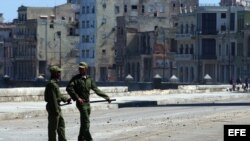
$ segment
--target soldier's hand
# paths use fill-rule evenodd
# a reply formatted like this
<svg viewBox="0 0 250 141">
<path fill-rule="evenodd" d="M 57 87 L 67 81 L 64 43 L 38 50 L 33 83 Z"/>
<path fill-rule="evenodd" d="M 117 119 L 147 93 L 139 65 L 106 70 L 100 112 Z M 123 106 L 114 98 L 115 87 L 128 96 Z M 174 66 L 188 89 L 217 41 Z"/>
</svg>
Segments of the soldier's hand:
<svg viewBox="0 0 250 141">
<path fill-rule="evenodd" d="M 69 103 L 71 103 L 71 99 L 70 97 L 67 101 L 67 103 L 71 104 Z"/>
<path fill-rule="evenodd" d="M 108 99 L 105 99 L 109 102 L 107 103 L 111 103 L 111 101 L 109 97 Z"/>
<path fill-rule="evenodd" d="M 79 104 L 83 104 L 84 103 L 84 99 L 80 98 L 78 98 L 77 102 L 78 100 Z"/>
</svg>

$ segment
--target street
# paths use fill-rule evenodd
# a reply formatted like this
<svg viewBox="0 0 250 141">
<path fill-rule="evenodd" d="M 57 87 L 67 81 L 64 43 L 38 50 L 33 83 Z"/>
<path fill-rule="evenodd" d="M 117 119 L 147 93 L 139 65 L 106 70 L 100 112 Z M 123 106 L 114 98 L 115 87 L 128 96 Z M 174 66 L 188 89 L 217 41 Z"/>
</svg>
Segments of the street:
<svg viewBox="0 0 250 141">
<path fill-rule="evenodd" d="M 152 141 L 196 141 L 223 141 L 223 125 L 228 124 L 249 124 L 250 120 L 249 116 L 250 112 L 248 100 L 241 100 L 239 101 L 229 102 L 218 104 L 196 104 L 174 105 L 169 106 L 167 105 L 148 107 L 135 107 L 115 109 L 105 110 L 97 110 L 92 112 L 91 117 L 91 132 L 95 141 Z M 7 141 L 42 141 L 47 140 L 47 116 L 40 116 L 31 118 L 10 120 L 4 120 L 0 121 L 0 140 Z M 73 141 L 77 140 L 79 129 L 79 113 L 74 113 L 70 114 L 68 113 L 64 115 L 66 123 L 66 134 L 69 141 Z"/>
</svg>

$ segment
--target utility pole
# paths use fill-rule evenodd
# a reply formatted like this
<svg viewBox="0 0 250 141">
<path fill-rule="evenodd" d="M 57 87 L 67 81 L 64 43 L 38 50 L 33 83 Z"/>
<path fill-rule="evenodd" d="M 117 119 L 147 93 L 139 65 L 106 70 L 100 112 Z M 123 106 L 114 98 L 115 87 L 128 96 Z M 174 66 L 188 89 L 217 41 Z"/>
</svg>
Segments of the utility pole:
<svg viewBox="0 0 250 141">
<path fill-rule="evenodd" d="M 229 60 L 228 64 L 229 62 L 229 68 L 228 72 L 229 70 L 228 74 L 229 76 L 228 77 L 228 81 L 231 77 L 231 50 L 230 35 L 230 25 L 231 11 L 231 4 L 228 8 L 228 13 L 227 11 L 228 15 L 227 13 L 228 18 L 227 23 L 228 21 L 227 28 L 227 38 L 228 38 L 227 42 L 228 54 L 228 59 L 229 57 L 228 61 Z"/>
<path fill-rule="evenodd" d="M 197 82 L 200 83 L 201 83 L 201 78 L 202 72 L 201 68 L 202 70 L 201 65 L 201 42 L 200 44 L 201 40 L 200 37 L 202 33 L 201 25 L 200 24 L 201 16 L 198 12 L 198 8 L 197 7 L 196 14 L 196 28 L 197 44 L 197 51 L 196 49 L 197 53 L 196 52 L 197 56 Z"/>
<path fill-rule="evenodd" d="M 57 33 L 59 40 L 59 63 L 60 69 L 62 66 L 62 64 L 61 57 L 62 59 L 61 54 L 61 31 L 57 31 Z"/>
<path fill-rule="evenodd" d="M 165 30 L 163 30 L 163 40 L 164 48 L 163 61 L 164 62 L 163 69 L 163 82 L 165 78 L 165 70 L 166 64 L 165 66 L 166 60 L 166 46 L 165 39 L 166 41 L 165 37 L 166 39 Z"/>
</svg>

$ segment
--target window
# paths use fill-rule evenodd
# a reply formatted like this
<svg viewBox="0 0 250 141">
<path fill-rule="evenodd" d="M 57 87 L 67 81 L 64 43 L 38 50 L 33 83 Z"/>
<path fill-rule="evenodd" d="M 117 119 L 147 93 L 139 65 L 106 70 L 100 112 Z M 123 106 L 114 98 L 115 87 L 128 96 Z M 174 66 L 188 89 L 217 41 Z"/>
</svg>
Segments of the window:
<svg viewBox="0 0 250 141">
<path fill-rule="evenodd" d="M 202 55 L 203 59 L 216 59 L 216 40 L 211 38 L 206 38 L 208 39 L 202 39 Z"/>
<path fill-rule="evenodd" d="M 122 27 L 120 30 L 120 34 L 123 35 L 124 31 Z"/>
<path fill-rule="evenodd" d="M 230 30 L 233 31 L 235 30 L 235 13 L 231 13 L 230 18 Z"/>
<path fill-rule="evenodd" d="M 90 13 L 89 8 L 89 6 L 87 6 L 86 10 L 86 14 L 89 14 Z"/>
<path fill-rule="evenodd" d="M 115 14 L 119 14 L 120 13 L 119 6 L 115 6 Z"/>
<path fill-rule="evenodd" d="M 221 19 L 225 19 L 226 17 L 226 13 L 221 13 Z"/>
<path fill-rule="evenodd" d="M 250 57 L 250 36 L 248 34 L 247 41 L 247 56 Z"/>
<path fill-rule="evenodd" d="M 89 58 L 89 50 L 86 50 L 86 58 Z"/>
<path fill-rule="evenodd" d="M 82 35 L 82 43 L 85 43 L 85 35 Z"/>
<path fill-rule="evenodd" d="M 157 12 L 154 12 L 154 17 L 157 17 Z"/>
<path fill-rule="evenodd" d="M 217 23 L 216 14 L 217 13 L 202 13 L 202 33 L 205 34 L 213 35 L 217 34 L 216 23 Z"/>
<path fill-rule="evenodd" d="M 221 56 L 221 45 L 219 43 L 219 50 L 218 48 L 219 52 L 219 56 Z"/>
<path fill-rule="evenodd" d="M 185 54 L 189 54 L 188 49 L 189 51 L 189 45 L 188 44 L 184 45 L 186 46 L 185 49 Z"/>
<path fill-rule="evenodd" d="M 221 25 L 221 31 L 226 31 L 226 26 L 225 25 Z"/>
<path fill-rule="evenodd" d="M 92 58 L 96 57 L 95 56 L 95 51 L 93 51 L 92 54 Z"/>
<path fill-rule="evenodd" d="M 85 6 L 83 6 L 82 9 L 82 14 L 85 14 Z"/>
<path fill-rule="evenodd" d="M 191 43 L 190 54 L 193 54 L 194 52 L 194 45 L 192 44 Z"/>
<path fill-rule="evenodd" d="M 190 25 L 186 24 L 185 31 L 186 35 L 189 31 L 189 26 Z"/>
<path fill-rule="evenodd" d="M 181 25 L 181 28 L 180 31 L 182 35 L 184 32 L 184 27 L 182 23 Z"/>
<path fill-rule="evenodd" d="M 195 27 L 193 23 L 191 25 L 191 30 L 190 28 L 192 34 L 193 33 L 195 32 Z"/>
<path fill-rule="evenodd" d="M 90 42 L 89 35 L 86 35 L 86 43 L 89 43 Z"/>
<path fill-rule="evenodd" d="M 243 47 L 243 43 L 237 43 L 237 56 L 243 56 L 243 50 L 244 52 Z"/>
<path fill-rule="evenodd" d="M 229 55 L 229 48 L 227 43 L 226 48 L 226 53 L 228 57 Z"/>
<path fill-rule="evenodd" d="M 85 50 L 82 50 L 82 58 L 83 58 L 87 57 L 85 55 Z"/>
<path fill-rule="evenodd" d="M 236 45 L 235 47 L 235 42 L 231 42 L 231 54 L 232 56 L 236 56 L 236 50 L 235 52 L 236 47 L 235 49 Z"/>
<path fill-rule="evenodd" d="M 137 5 L 132 5 L 131 8 L 133 10 L 137 10 Z"/>
<path fill-rule="evenodd" d="M 82 28 L 85 28 L 86 27 L 85 22 L 86 21 L 82 21 Z"/>
<path fill-rule="evenodd" d="M 102 51 L 103 56 L 104 55 L 106 54 L 106 50 L 104 48 Z"/>
<path fill-rule="evenodd" d="M 183 54 L 183 45 L 181 43 L 179 53 L 182 54 Z"/>
<path fill-rule="evenodd" d="M 92 21 L 92 23 L 91 27 L 94 28 L 95 26 L 95 21 Z"/>
<path fill-rule="evenodd" d="M 95 11 L 95 6 L 93 6 L 92 8 L 92 12 L 94 15 Z"/>
<path fill-rule="evenodd" d="M 124 5 L 124 13 L 128 12 L 127 11 L 127 5 Z"/>
<path fill-rule="evenodd" d="M 89 26 L 89 21 L 86 21 L 86 28 L 89 28 L 90 24 Z"/>
<path fill-rule="evenodd" d="M 95 35 L 92 35 L 92 40 L 93 38 L 92 42 L 95 43 Z"/>
<path fill-rule="evenodd" d="M 145 14 L 145 7 L 146 6 L 142 5 L 142 10 L 141 8 L 143 14 L 144 12 Z"/>
</svg>

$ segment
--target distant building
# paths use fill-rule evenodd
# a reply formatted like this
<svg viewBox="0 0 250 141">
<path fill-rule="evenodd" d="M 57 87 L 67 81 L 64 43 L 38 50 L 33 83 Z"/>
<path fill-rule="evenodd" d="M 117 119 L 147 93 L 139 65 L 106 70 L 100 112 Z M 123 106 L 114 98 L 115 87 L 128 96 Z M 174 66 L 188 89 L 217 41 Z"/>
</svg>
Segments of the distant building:
<svg viewBox="0 0 250 141">
<path fill-rule="evenodd" d="M 178 19 L 178 23 L 176 32 L 175 37 L 174 37 L 177 42 L 177 47 L 175 51 L 174 58 L 176 62 L 175 66 L 177 70 L 177 72 L 176 76 L 178 76 L 180 82 L 190 83 L 191 82 L 196 82 L 197 78 L 199 74 L 198 69 L 199 63 L 198 65 L 198 60 L 199 50 L 197 42 L 197 25 L 196 10 L 194 11 L 180 14 Z"/>
<path fill-rule="evenodd" d="M 1 77 L 7 74 L 7 75 L 11 75 L 7 73 L 10 69 L 10 65 L 12 64 L 10 59 L 8 58 L 11 58 L 13 50 L 12 49 L 13 43 L 12 45 L 13 37 L 13 30 L 15 26 L 13 23 L 0 23 L 0 77 Z"/>
<path fill-rule="evenodd" d="M 212 77 L 212 82 L 223 83 L 228 83 L 229 80 L 233 78 L 245 78 L 250 76 L 249 70 L 250 66 L 249 62 L 250 50 L 249 46 L 250 34 L 249 29 L 250 22 L 248 18 L 250 12 L 248 7 L 240 6 L 201 6 L 192 12 L 183 13 L 178 16 L 178 23 L 176 29 L 175 39 L 177 42 L 177 48 L 173 56 L 176 62 L 177 76 L 180 82 L 189 83 L 200 83 L 204 82 L 204 76 L 208 74 Z"/>
<path fill-rule="evenodd" d="M 116 23 L 115 4 L 115 0 L 86 0 L 80 4 L 80 15 L 79 19 L 80 25 L 79 29 L 80 33 L 80 61 L 86 61 L 89 65 L 89 74 L 94 78 L 99 81 L 103 81 L 114 80 L 115 69 L 114 60 L 114 55 L 115 49 L 114 51 L 115 33 Z"/>
<path fill-rule="evenodd" d="M 77 69 L 77 63 L 78 53 L 77 46 L 79 42 L 79 36 L 77 36 L 76 31 L 75 13 L 72 9 L 72 4 L 69 3 L 53 7 L 32 7 L 20 6 L 18 9 L 18 19 L 13 20 L 16 27 L 14 30 L 13 52 L 12 63 L 13 61 L 13 66 L 12 70 L 14 71 L 10 77 L 14 80 L 36 80 L 37 77 L 42 76 L 46 78 L 44 79 L 49 79 L 49 74 L 48 67 L 51 65 L 58 65 L 63 68 L 62 75 L 62 80 L 68 80 L 76 73 Z"/>
<path fill-rule="evenodd" d="M 174 32 L 178 24 L 177 22 L 179 13 L 186 13 L 194 10 L 197 8 L 198 2 L 197 0 L 186 0 L 180 1 L 172 0 L 168 1 L 164 0 L 149 1 L 129 0 L 118 1 L 116 7 L 116 11 L 121 11 L 119 16 L 117 19 L 117 41 L 115 46 L 116 52 L 115 60 L 116 62 L 116 68 L 117 80 L 123 81 L 127 74 L 131 74 L 135 81 L 151 81 L 154 75 L 159 74 L 165 82 L 176 72 L 176 68 L 174 58 L 172 55 L 172 51 L 176 50 L 176 41 L 174 36 Z"/>
<path fill-rule="evenodd" d="M 3 15 L 4 14 L 0 13 L 0 23 L 3 23 L 4 21 Z"/>
<path fill-rule="evenodd" d="M 250 6 L 250 1 L 248 0 L 221 0 L 220 5 L 223 6 Z"/>
</svg>

